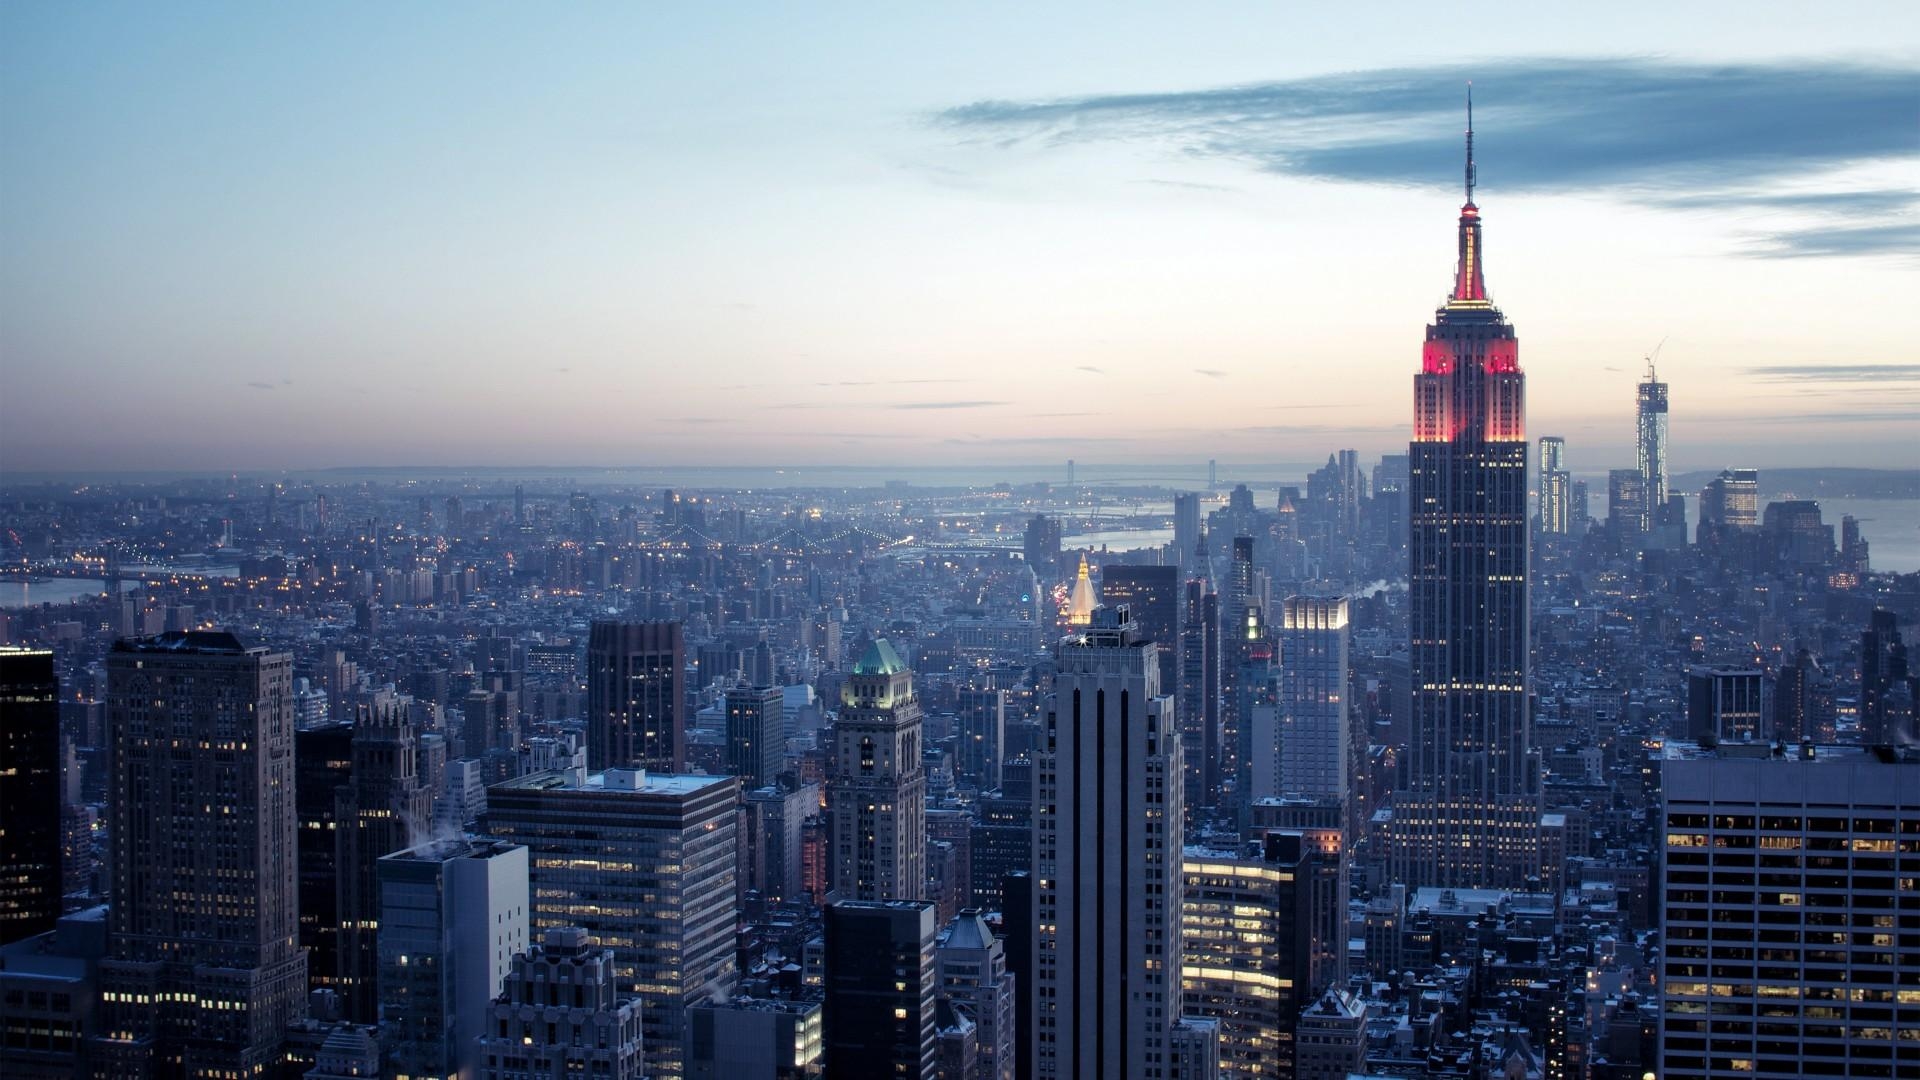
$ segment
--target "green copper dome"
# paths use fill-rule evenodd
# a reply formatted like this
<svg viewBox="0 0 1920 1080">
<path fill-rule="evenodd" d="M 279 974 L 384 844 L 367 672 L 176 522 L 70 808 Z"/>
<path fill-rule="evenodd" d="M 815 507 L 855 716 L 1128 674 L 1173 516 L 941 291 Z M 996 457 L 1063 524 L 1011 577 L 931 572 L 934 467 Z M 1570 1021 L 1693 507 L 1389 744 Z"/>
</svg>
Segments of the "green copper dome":
<svg viewBox="0 0 1920 1080">
<path fill-rule="evenodd" d="M 906 672 L 907 668 L 889 641 L 883 638 L 878 638 L 871 643 L 862 657 L 853 667 L 853 675 L 891 675 Z"/>
</svg>

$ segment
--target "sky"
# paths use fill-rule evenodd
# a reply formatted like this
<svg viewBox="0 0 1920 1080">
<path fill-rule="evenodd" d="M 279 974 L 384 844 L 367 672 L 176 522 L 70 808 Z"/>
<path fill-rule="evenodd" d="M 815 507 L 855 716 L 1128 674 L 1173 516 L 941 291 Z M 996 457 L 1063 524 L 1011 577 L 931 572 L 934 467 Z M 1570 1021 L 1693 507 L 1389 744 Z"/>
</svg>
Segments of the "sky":
<svg viewBox="0 0 1920 1080">
<path fill-rule="evenodd" d="M 1404 453 L 1423 329 L 1451 283 L 1467 82 L 1472 80 L 1488 286 L 1521 338 L 1532 433 L 1564 435 L 1576 471 L 1630 464 L 1634 386 L 1652 352 L 1671 389 L 1674 467 L 1920 463 L 1920 8 L 1906 3 L 1538 5 L 1075 4 L 9 4 L 0 11 L 0 470 L 249 470 L 381 465 L 899 464 L 1316 460 L 1337 447 Z"/>
</svg>

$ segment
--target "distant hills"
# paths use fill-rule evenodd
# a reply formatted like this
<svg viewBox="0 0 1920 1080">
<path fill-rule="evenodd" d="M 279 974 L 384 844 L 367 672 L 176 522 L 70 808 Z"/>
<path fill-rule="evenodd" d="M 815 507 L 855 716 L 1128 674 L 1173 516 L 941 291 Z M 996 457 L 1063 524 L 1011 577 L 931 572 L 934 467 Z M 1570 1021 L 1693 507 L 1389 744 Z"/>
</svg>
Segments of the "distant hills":
<svg viewBox="0 0 1920 1080">
<path fill-rule="evenodd" d="M 1759 493 L 1762 498 L 1790 495 L 1805 498 L 1920 499 L 1920 470 L 1821 467 L 1813 468 L 1759 469 Z M 1670 480 L 1673 490 L 1690 495 L 1695 494 L 1722 471 L 1715 469 L 1675 474 Z"/>
</svg>

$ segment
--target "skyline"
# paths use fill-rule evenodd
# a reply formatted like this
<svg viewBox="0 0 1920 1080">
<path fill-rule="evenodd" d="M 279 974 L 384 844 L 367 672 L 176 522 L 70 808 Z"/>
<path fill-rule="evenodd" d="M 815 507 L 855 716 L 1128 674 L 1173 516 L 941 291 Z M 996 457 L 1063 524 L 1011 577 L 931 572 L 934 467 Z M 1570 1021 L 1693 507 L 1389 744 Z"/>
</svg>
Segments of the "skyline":
<svg viewBox="0 0 1920 1080">
<path fill-rule="evenodd" d="M 1634 388 L 1651 349 L 1673 389 L 1673 470 L 1799 464 L 1913 466 L 1885 455 L 1920 423 L 1920 365 L 1909 362 L 1920 201 L 1905 178 L 1919 154 L 1920 30 L 1891 4 L 1860 20 L 1808 20 L 1782 5 L 1730 22 L 1722 5 L 1578 24 L 1487 8 L 1475 55 L 1441 55 L 1412 27 L 1319 15 L 1077 19 L 1063 12 L 996 18 L 674 15 L 588 7 L 536 18 L 501 7 L 455 26 L 417 12 L 221 10 L 204 18 L 129 8 L 8 11 L 0 132 L 17 151 L 0 170 L 0 291 L 10 299 L 1 328 L 0 463 L 8 472 L 432 467 L 939 464 L 1192 460 L 1312 461 L 1341 445 L 1371 457 L 1406 445 L 1408 318 L 1446 295 L 1465 83 L 1473 80 L 1489 292 L 1526 316 L 1531 433 L 1563 435 L 1576 473 L 1632 463 Z M 1650 55 L 1661 39 L 1716 42 L 1711 51 Z"/>
</svg>

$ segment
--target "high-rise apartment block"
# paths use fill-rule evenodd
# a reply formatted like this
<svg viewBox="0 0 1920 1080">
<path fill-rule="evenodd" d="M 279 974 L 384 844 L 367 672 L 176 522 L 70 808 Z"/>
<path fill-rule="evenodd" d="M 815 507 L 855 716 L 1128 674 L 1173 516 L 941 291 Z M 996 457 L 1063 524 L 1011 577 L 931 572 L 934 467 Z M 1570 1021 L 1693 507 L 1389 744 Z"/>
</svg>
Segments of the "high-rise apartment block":
<svg viewBox="0 0 1920 1080">
<path fill-rule="evenodd" d="M 1409 606 L 1412 726 L 1407 785 L 1395 794 L 1389 835 L 1392 878 L 1413 886 L 1516 887 L 1539 870 L 1541 796 L 1528 702 L 1530 690 L 1528 468 L 1523 375 L 1515 330 L 1487 295 L 1483 274 L 1482 225 L 1472 194 L 1475 181 L 1469 120 L 1465 200 L 1458 223 L 1458 259 L 1454 289 L 1427 330 L 1421 372 L 1415 376 L 1414 438 L 1410 445 L 1411 559 Z"/>
<path fill-rule="evenodd" d="M 1005 752 L 1006 724 L 1006 691 L 989 685 L 963 687 L 957 691 L 954 728 L 957 739 L 957 772 L 972 780 L 979 791 L 997 790 L 1000 786 Z"/>
<path fill-rule="evenodd" d="M 228 632 L 193 631 L 117 643 L 107 658 L 109 739 L 113 750 L 108 791 L 111 862 L 110 951 L 100 968 L 104 1017 L 92 1060 L 98 1076 L 253 1076 L 277 1066 L 287 1025 L 305 1015 L 306 957 L 299 947 L 291 655 L 248 646 Z"/>
<path fill-rule="evenodd" d="M 0 945 L 52 930 L 63 911 L 61 812 L 63 800 L 58 681 L 52 651 L 0 647 Z"/>
<path fill-rule="evenodd" d="M 610 768 L 636 768 L 678 772 L 685 769 L 685 643 L 680 623 L 597 621 L 591 625 L 587 658 L 587 685 L 588 769 L 598 771 Z"/>
<path fill-rule="evenodd" d="M 1036 1075 L 1047 1080 L 1085 1080 L 1113 1076 L 1169 1076 L 1172 1028 L 1180 1016 L 1181 910 L 1180 847 L 1184 817 L 1183 753 L 1170 698 L 1160 691 L 1157 649 L 1137 639 L 1125 609 L 1100 608 L 1084 631 L 1063 641 L 1036 759 L 1037 773 L 1035 879 L 1036 994 L 1033 1029 L 1037 1042 Z"/>
<path fill-rule="evenodd" d="M 683 1073 L 687 1007 L 706 1001 L 730 999 L 736 990 L 738 780 L 730 776 L 676 775 L 617 769 L 593 774 L 546 772 L 521 777 L 489 788 L 486 828 L 491 836 L 525 846 L 530 851 L 534 927 L 538 930 L 568 926 L 583 927 L 598 944 L 612 949 L 620 994 L 636 994 L 642 1004 L 648 1074 L 658 1080 L 677 1080 Z"/>
<path fill-rule="evenodd" d="M 853 669 L 843 687 L 841 708 L 834 729 L 834 755 L 828 790 L 831 823 L 830 850 L 833 895 L 840 900 L 916 900 L 926 895 L 926 779 L 923 762 L 921 709 L 914 693 L 912 674 L 887 640 L 876 638 Z"/>
<path fill-rule="evenodd" d="M 1868 627 L 1861 635 L 1861 670 L 1860 715 L 1863 737 L 1869 745 L 1881 746 L 1911 745 L 1920 741 L 1920 672 L 1909 658 L 1909 651 L 1901 633 L 1896 612 L 1876 608 L 1870 614 Z"/>
</svg>

